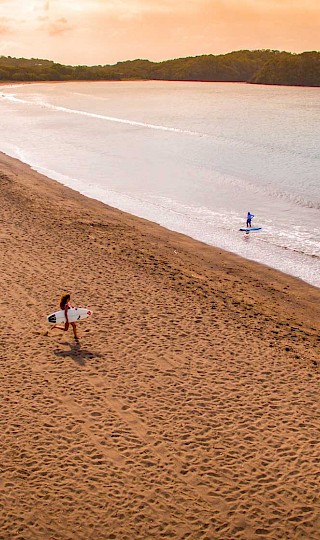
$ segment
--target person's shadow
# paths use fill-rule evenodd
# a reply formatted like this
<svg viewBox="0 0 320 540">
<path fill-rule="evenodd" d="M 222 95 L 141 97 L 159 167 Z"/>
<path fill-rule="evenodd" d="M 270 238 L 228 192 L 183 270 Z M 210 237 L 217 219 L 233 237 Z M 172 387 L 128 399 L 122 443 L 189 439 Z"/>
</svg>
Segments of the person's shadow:
<svg viewBox="0 0 320 540">
<path fill-rule="evenodd" d="M 68 345 L 70 348 L 70 350 L 64 351 L 57 349 L 53 351 L 55 355 L 61 358 L 65 358 L 69 357 L 73 359 L 79 366 L 86 366 L 86 359 L 101 357 L 102 355 L 98 353 L 81 348 L 81 345 L 79 341 L 77 341 L 74 343 L 64 342 L 63 345 Z"/>
</svg>

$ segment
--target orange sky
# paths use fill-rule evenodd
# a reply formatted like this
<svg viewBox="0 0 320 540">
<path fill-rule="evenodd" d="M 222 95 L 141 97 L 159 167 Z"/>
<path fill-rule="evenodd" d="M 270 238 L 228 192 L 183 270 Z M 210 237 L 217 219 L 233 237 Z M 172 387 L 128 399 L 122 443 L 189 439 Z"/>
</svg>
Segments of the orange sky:
<svg viewBox="0 0 320 540">
<path fill-rule="evenodd" d="M 156 61 L 179 57 L 223 53 L 241 49 L 256 49 L 267 48 L 299 52 L 307 50 L 319 50 L 320 37 L 320 0 L 0 0 L 0 55 L 22 57 L 46 58 L 66 64 L 111 64 L 125 59 L 145 58 Z"/>
</svg>

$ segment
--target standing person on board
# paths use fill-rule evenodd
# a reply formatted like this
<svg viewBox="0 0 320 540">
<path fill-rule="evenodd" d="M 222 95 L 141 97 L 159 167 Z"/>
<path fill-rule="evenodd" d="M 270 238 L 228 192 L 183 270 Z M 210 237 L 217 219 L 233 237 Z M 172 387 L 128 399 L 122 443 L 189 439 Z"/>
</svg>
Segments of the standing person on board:
<svg viewBox="0 0 320 540">
<path fill-rule="evenodd" d="M 247 214 L 247 218 L 246 225 L 247 227 L 251 227 L 252 226 L 251 222 L 253 217 L 255 216 L 249 212 Z"/>
<path fill-rule="evenodd" d="M 53 325 L 52 329 L 56 329 L 64 331 L 67 331 L 71 323 L 71 325 L 73 330 L 74 338 L 78 341 L 77 329 L 76 324 L 75 322 L 70 322 L 69 324 L 68 317 L 68 310 L 73 308 L 70 302 L 71 297 L 70 294 L 65 294 L 61 297 L 60 304 L 60 309 L 65 311 L 65 315 L 66 321 L 64 325 L 64 326 Z"/>
</svg>

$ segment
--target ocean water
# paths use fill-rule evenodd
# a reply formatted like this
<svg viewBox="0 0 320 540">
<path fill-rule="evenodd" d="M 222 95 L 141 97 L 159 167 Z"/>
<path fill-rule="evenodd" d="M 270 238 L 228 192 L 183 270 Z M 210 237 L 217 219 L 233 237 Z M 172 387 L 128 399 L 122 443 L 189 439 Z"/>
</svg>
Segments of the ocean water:
<svg viewBox="0 0 320 540">
<path fill-rule="evenodd" d="M 43 83 L 1 86 L 0 92 L 0 150 L 29 164 L 35 169 L 91 197 L 195 238 L 280 270 L 320 287 L 320 89 L 221 83 L 134 81 L 130 82 L 97 82 Z M 239 231 L 249 210 L 255 215 L 253 225 L 262 227 L 261 231 L 246 236 Z"/>
</svg>

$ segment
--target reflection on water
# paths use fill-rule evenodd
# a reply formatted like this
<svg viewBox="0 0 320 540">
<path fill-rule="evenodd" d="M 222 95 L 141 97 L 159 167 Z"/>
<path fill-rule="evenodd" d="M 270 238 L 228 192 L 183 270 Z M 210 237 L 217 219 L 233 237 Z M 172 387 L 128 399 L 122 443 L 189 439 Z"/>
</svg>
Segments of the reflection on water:
<svg viewBox="0 0 320 540">
<path fill-rule="evenodd" d="M 85 194 L 199 239 L 272 266 L 320 286 L 320 184 L 319 180 L 320 106 L 320 90 L 315 88 L 268 87 L 244 84 L 155 82 L 140 82 L 74 83 L 15 85 L 4 87 L 0 99 L 1 128 L 0 135 L 0 149 Z M 264 228 L 247 242 L 238 230 L 244 224 L 247 211 L 255 213 L 254 224 Z"/>
</svg>

